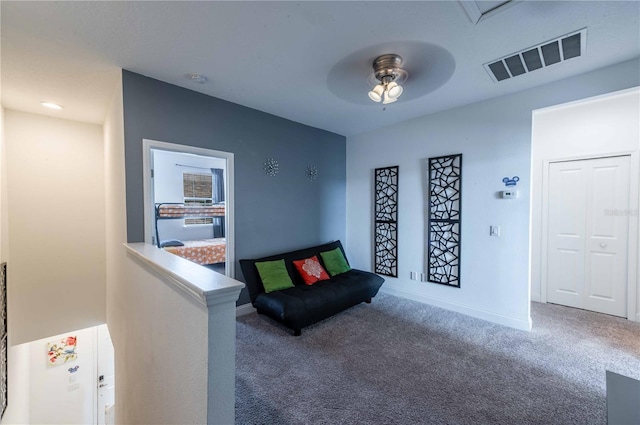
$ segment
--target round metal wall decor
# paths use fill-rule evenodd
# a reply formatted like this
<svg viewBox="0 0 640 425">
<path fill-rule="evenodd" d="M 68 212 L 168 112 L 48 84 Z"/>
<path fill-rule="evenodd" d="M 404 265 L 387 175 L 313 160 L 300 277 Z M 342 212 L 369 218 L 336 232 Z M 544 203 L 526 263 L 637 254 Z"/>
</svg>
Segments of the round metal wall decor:
<svg viewBox="0 0 640 425">
<path fill-rule="evenodd" d="M 318 171 L 315 166 L 311 165 L 308 165 L 305 172 L 307 178 L 311 181 L 312 181 L 316 180 L 318 175 Z"/>
<path fill-rule="evenodd" d="M 279 166 L 278 161 L 272 158 L 270 158 L 265 161 L 264 166 L 265 173 L 269 176 L 274 176 L 278 173 L 279 169 Z"/>
</svg>

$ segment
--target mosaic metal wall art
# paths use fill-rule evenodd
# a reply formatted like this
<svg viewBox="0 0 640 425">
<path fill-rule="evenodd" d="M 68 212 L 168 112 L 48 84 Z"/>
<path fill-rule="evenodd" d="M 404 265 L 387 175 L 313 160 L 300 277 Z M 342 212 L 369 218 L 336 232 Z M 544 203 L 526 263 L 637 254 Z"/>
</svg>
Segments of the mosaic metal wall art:
<svg viewBox="0 0 640 425">
<path fill-rule="evenodd" d="M 374 197 L 375 201 L 374 212 L 374 250 L 375 254 L 374 261 L 374 269 L 375 273 L 393 277 L 397 277 L 397 230 L 398 208 L 398 180 L 399 166 L 391 166 L 393 167 L 379 168 L 375 169 L 375 192 Z"/>
<path fill-rule="evenodd" d="M 427 250 L 428 256 L 428 266 L 427 271 L 428 281 L 460 288 L 460 269 L 461 181 L 462 154 L 429 158 L 428 177 L 428 214 L 427 218 L 428 244 Z"/>
<path fill-rule="evenodd" d="M 6 262 L 0 265 L 0 338 L 4 337 L 7 333 L 7 287 L 6 284 L 7 280 L 6 267 L 7 269 Z"/>
<path fill-rule="evenodd" d="M 317 168 L 313 165 L 308 165 L 305 171 L 305 174 L 307 178 L 311 181 L 315 181 L 316 180 L 318 176 L 318 172 Z"/>
<path fill-rule="evenodd" d="M 264 167 L 263 167 L 266 174 L 267 175 L 273 177 L 279 172 L 279 165 L 278 161 L 272 158 L 268 158 L 264 163 Z"/>
<path fill-rule="evenodd" d="M 7 266 L 5 262 L 0 265 L 0 352 L 0 420 L 3 416 L 7 407 L 8 397 L 8 385 L 7 381 L 8 373 L 7 354 L 8 354 L 7 321 Z"/>
<path fill-rule="evenodd" d="M 6 334 L 1 340 L 0 351 L 0 372 L 1 376 L 0 383 L 0 418 L 3 417 L 7 407 L 8 401 L 8 385 L 7 381 L 8 371 L 8 339 Z"/>
</svg>

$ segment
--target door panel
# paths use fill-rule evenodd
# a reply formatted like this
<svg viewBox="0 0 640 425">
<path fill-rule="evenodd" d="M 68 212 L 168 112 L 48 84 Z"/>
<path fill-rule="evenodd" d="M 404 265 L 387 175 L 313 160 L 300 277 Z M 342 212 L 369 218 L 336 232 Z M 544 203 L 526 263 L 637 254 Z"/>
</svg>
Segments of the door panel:
<svg viewBox="0 0 640 425">
<path fill-rule="evenodd" d="M 590 199 L 589 200 L 589 208 L 591 208 L 590 223 L 592 233 L 592 237 L 615 237 L 615 221 L 612 215 L 606 215 L 605 210 L 616 204 L 616 178 L 618 174 L 618 167 L 594 167 L 592 171 L 589 188 Z"/>
<path fill-rule="evenodd" d="M 547 285 L 547 298 L 549 302 L 625 317 L 626 313 L 629 209 L 629 156 L 551 163 L 549 167 Z"/>
<path fill-rule="evenodd" d="M 590 270 L 591 284 L 588 296 L 608 300 L 614 300 L 614 295 L 613 287 L 610 283 L 609 279 L 615 271 L 615 256 L 608 253 L 590 252 L 591 257 L 589 262 L 590 266 Z"/>
<path fill-rule="evenodd" d="M 563 274 L 555 274 L 551 276 L 549 282 L 550 286 L 554 288 L 554 291 L 549 293 L 549 301 L 575 307 L 580 307 L 581 291 L 581 283 L 583 279 L 583 261 L 582 252 L 578 250 L 557 249 L 551 264 L 555 269 L 564 268 Z"/>
<path fill-rule="evenodd" d="M 549 207 L 548 288 L 547 301 L 574 307 L 582 307 L 582 290 L 584 278 L 584 233 L 586 216 L 584 212 L 586 203 L 585 191 L 586 183 L 586 177 L 583 169 L 572 163 L 552 163 L 550 168 Z"/>
<path fill-rule="evenodd" d="M 584 308 L 626 318 L 627 292 L 629 205 L 629 157 L 614 157 L 585 161 L 587 169 L 587 207 L 586 249 L 589 254 L 586 259 L 587 272 L 585 283 L 585 299 Z"/>
<path fill-rule="evenodd" d="M 106 325 L 99 325 L 97 333 L 97 348 L 98 352 L 97 359 L 98 387 L 97 425 L 109 425 L 113 424 L 114 414 L 115 392 L 115 365 L 114 350 L 111 338 L 108 329 Z"/>
</svg>

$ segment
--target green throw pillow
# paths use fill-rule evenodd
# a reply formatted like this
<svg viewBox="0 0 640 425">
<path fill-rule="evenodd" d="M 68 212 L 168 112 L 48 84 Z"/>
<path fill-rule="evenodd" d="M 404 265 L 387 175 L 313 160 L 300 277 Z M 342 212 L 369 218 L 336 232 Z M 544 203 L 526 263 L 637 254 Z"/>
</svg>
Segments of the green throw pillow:
<svg viewBox="0 0 640 425">
<path fill-rule="evenodd" d="M 284 260 L 258 262 L 255 263 L 266 293 L 293 287 L 294 285 L 287 271 Z"/>
<path fill-rule="evenodd" d="M 332 250 L 320 253 L 326 269 L 331 276 L 334 276 L 351 270 L 342 252 L 339 247 Z"/>
</svg>

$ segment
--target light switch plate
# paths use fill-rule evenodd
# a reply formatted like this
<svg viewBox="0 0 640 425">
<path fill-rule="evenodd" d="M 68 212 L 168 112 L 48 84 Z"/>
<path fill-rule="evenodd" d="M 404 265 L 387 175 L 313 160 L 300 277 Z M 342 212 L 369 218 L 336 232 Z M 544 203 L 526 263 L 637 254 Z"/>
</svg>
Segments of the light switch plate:
<svg viewBox="0 0 640 425">
<path fill-rule="evenodd" d="M 500 237 L 500 226 L 495 225 L 491 225 L 490 228 L 490 236 Z"/>
</svg>

